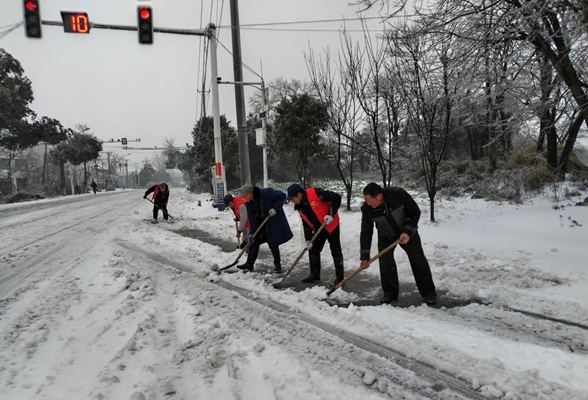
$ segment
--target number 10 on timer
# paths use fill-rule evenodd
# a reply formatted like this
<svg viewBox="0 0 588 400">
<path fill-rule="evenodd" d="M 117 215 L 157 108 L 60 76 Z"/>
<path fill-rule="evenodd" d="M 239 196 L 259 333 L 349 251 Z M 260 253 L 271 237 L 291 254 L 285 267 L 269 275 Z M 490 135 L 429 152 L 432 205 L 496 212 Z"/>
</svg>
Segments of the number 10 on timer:
<svg viewBox="0 0 588 400">
<path fill-rule="evenodd" d="M 62 11 L 61 13 L 64 26 L 64 32 L 73 33 L 89 33 L 90 29 L 90 24 L 88 18 L 87 13 L 77 12 L 66 12 Z"/>
</svg>

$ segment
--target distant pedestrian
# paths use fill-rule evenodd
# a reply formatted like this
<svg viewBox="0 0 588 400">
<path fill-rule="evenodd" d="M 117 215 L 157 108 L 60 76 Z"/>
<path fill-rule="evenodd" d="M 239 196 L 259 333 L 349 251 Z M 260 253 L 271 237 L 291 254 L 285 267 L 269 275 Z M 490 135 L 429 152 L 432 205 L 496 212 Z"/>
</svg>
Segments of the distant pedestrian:
<svg viewBox="0 0 588 400">
<path fill-rule="evenodd" d="M 97 188 L 97 183 L 93 180 L 92 179 L 91 186 L 94 194 L 96 194 Z"/>
<path fill-rule="evenodd" d="M 235 216 L 234 221 L 238 223 L 236 235 L 242 240 L 240 248 L 243 248 L 247 243 L 248 238 L 250 234 L 250 223 L 248 219 L 246 203 L 244 199 L 230 194 L 227 194 L 224 198 L 224 204 L 232 210 Z"/>
<path fill-rule="evenodd" d="M 250 184 L 244 184 L 238 191 L 238 195 L 245 200 L 248 218 L 250 225 L 251 232 L 255 232 L 264 220 L 269 217 L 268 221 L 255 238 L 250 233 L 249 238 L 250 245 L 247 260 L 243 265 L 238 266 L 239 269 L 251 271 L 257 258 L 260 245 L 267 242 L 274 259 L 275 272 L 281 272 L 281 260 L 279 246 L 280 245 L 290 240 L 293 236 L 289 226 L 287 218 L 283 210 L 283 205 L 286 195 L 284 192 L 270 188 L 263 188 L 261 189 Z"/>
<path fill-rule="evenodd" d="M 168 187 L 166 183 L 161 183 L 148 188 L 143 197 L 145 200 L 149 194 L 153 193 L 152 200 L 154 204 L 153 213 L 154 222 L 157 222 L 159 209 L 161 209 L 163 213 L 164 220 L 168 220 L 167 206 L 170 192 Z"/>
<path fill-rule="evenodd" d="M 362 268 L 368 268 L 374 223 L 378 231 L 378 250 L 381 251 L 400 238 L 400 245 L 407 254 L 419 292 L 428 305 L 434 305 L 437 301 L 436 291 L 429 264 L 423 250 L 421 240 L 417 230 L 421 212 L 416 202 L 404 189 L 397 187 L 384 188 L 372 182 L 367 185 L 363 191 L 365 203 L 361 207 L 362 214 L 360 240 L 360 259 Z M 399 291 L 399 284 L 396 263 L 394 259 L 394 249 L 379 258 L 381 281 L 384 293 L 380 303 L 389 304 L 398 299 Z"/>
<path fill-rule="evenodd" d="M 344 260 L 341 246 L 338 210 L 341 204 L 341 195 L 331 191 L 315 188 L 304 189 L 298 184 L 291 184 L 288 189 L 287 201 L 292 201 L 295 205 L 294 209 L 298 211 L 303 222 L 304 235 L 309 253 L 310 275 L 303 279 L 301 283 L 313 283 L 320 282 L 321 262 L 321 253 L 326 242 L 328 240 L 334 263 L 336 278 L 331 286 L 335 286 L 344 279 Z M 311 245 L 310 240 L 323 223 L 327 224 Z"/>
</svg>

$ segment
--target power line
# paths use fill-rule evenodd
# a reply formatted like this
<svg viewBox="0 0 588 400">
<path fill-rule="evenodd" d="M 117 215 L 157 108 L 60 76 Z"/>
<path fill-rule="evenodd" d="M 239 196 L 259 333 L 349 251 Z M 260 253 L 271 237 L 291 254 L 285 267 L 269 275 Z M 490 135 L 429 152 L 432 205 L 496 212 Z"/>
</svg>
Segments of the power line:
<svg viewBox="0 0 588 400">
<path fill-rule="evenodd" d="M 288 29 L 288 28 L 284 29 L 276 28 L 241 28 L 244 30 L 260 31 L 289 32 L 359 32 L 363 33 L 367 31 L 361 30 L 354 30 L 346 29 L 342 28 L 337 30 L 317 29 L 298 29 L 292 28 Z"/>
<path fill-rule="evenodd" d="M 263 80 L 262 76 L 256 72 L 244 62 L 242 61 L 241 60 L 241 64 L 252 73 L 257 76 Z M 232 55 L 232 53 L 223 43 L 218 40 L 217 41 L 228 53 Z"/>
<path fill-rule="evenodd" d="M 200 73 L 201 61 L 202 47 L 203 37 L 200 37 L 199 43 L 198 56 L 198 61 L 197 78 L 197 82 L 200 82 Z M 203 5 L 203 1 L 205 0 L 201 0 L 200 11 L 200 22 L 199 29 L 202 30 L 203 17 L 203 11 L 202 13 Z M 197 96 L 196 107 L 197 107 L 196 112 L 196 118 L 195 123 L 196 125 L 198 114 L 198 110 L 199 96 Z M 198 92 L 198 87 L 197 89 L 197 94 Z"/>
<path fill-rule="evenodd" d="M 250 27 L 265 26 L 286 25 L 303 24 L 320 23 L 343 22 L 357 21 L 372 20 L 378 19 L 384 21 L 393 18 L 401 18 L 421 16 L 417 14 L 404 14 L 402 15 L 393 15 L 387 16 L 369 17 L 347 18 L 333 19 L 315 20 L 293 21 L 285 21 L 279 22 L 261 23 L 245 24 L 241 24 L 240 27 Z M 231 25 L 221 27 L 227 27 L 231 28 Z"/>
<path fill-rule="evenodd" d="M 17 23 L 7 24 L 9 25 L 0 26 L 0 29 L 2 29 L 6 28 L 11 27 L 20 23 L 23 23 L 21 22 L 15 22 Z"/>
<path fill-rule="evenodd" d="M 5 37 L 20 26 L 24 24 L 24 22 L 20 22 L 18 23 L 17 23 L 11 28 L 5 31 L 0 34 L 0 39 L 2 39 Z"/>
</svg>

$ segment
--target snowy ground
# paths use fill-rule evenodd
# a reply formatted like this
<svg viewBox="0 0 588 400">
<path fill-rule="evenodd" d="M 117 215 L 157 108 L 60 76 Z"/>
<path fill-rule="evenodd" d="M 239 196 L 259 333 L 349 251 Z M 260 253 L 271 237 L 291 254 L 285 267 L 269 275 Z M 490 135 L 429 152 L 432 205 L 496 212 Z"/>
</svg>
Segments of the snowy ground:
<svg viewBox="0 0 588 400">
<path fill-rule="evenodd" d="M 205 230 L 215 240 L 234 241 L 234 226 L 230 212 L 218 213 L 203 195 L 189 195 L 175 188 L 168 208 L 179 223 L 150 225 L 151 207 L 137 190 L 0 207 L 0 399 L 357 399 L 484 399 L 588 399 L 588 251 L 586 247 L 588 208 L 571 206 L 577 199 L 561 202 L 555 210 L 549 197 L 538 197 L 522 206 L 466 199 L 440 200 L 437 212 L 438 224 L 427 223 L 427 204 L 420 199 L 423 215 L 420 231 L 438 288 L 455 297 L 481 300 L 463 307 L 433 308 L 421 305 L 404 309 L 387 306 L 343 308 L 326 304 L 324 287 L 313 287 L 301 292 L 274 289 L 270 274 L 213 274 L 210 266 L 231 264 L 238 252 L 224 253 L 219 247 L 173 233 L 180 228 Z M 342 211 L 342 237 L 347 273 L 358 266 L 360 213 Z M 282 248 L 284 266 L 289 266 L 303 246 L 301 221 L 289 205 L 285 208 L 296 237 Z M 396 252 L 401 281 L 414 282 L 403 251 Z M 331 296 L 342 302 L 354 301 L 358 295 L 340 289 Z M 334 274 L 328 255 L 322 265 L 326 274 Z M 379 275 L 377 264 L 361 274 Z M 297 268 L 308 268 L 305 258 Z"/>
</svg>

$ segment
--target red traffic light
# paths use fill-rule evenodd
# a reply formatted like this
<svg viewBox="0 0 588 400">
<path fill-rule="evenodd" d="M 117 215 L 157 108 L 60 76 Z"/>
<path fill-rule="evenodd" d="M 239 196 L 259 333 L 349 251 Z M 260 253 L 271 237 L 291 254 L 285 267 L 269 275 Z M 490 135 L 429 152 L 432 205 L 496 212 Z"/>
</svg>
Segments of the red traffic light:
<svg viewBox="0 0 588 400">
<path fill-rule="evenodd" d="M 137 8 L 138 30 L 138 39 L 140 44 L 153 44 L 153 12 L 151 7 L 145 6 L 140 6 Z"/>
<path fill-rule="evenodd" d="M 22 4 L 23 4 L 24 8 L 24 17 L 25 33 L 26 37 L 31 38 L 42 38 L 41 25 L 42 23 L 40 13 L 39 0 L 24 0 Z"/>
</svg>

